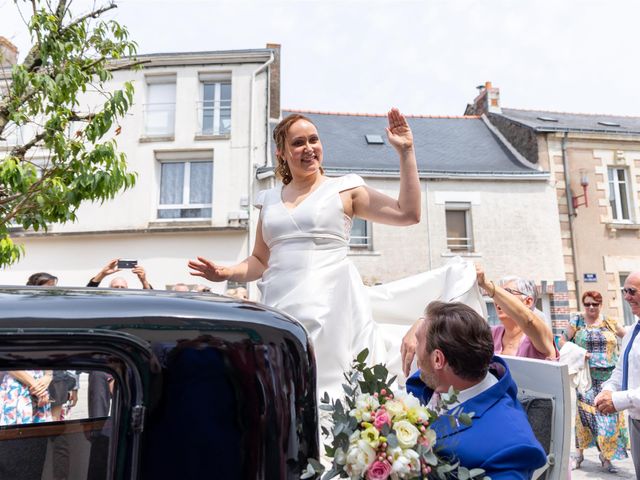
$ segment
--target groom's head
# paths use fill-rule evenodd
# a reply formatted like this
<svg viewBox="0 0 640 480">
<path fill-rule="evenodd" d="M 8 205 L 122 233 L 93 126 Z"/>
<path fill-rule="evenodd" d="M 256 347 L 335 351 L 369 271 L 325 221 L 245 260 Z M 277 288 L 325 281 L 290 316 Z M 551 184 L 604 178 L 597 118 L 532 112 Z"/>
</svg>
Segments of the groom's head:
<svg viewBox="0 0 640 480">
<path fill-rule="evenodd" d="M 493 353 L 493 341 L 489 325 L 476 311 L 464 304 L 456 302 L 450 303 L 436 301 L 430 303 L 425 312 L 425 320 L 416 333 L 418 341 L 417 354 L 422 380 L 431 388 L 437 391 L 446 391 L 452 384 L 455 388 L 461 382 L 479 382 L 486 376 Z"/>
</svg>

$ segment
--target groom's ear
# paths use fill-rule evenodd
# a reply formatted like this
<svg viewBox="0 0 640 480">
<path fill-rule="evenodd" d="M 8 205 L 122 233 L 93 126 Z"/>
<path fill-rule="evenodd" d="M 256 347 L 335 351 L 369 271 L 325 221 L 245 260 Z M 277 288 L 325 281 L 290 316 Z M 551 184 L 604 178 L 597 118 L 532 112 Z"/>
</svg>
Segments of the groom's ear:
<svg viewBox="0 0 640 480">
<path fill-rule="evenodd" d="M 431 358 L 432 364 L 434 369 L 439 370 L 444 368 L 447 363 L 446 358 L 443 352 L 439 349 L 435 349 L 431 354 Z"/>
</svg>

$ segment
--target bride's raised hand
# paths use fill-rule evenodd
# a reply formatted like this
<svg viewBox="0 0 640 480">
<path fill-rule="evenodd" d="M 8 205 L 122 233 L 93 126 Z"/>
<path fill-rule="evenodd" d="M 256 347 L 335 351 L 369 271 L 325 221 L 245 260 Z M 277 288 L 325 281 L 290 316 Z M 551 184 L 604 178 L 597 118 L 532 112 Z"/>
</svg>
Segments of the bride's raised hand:
<svg viewBox="0 0 640 480">
<path fill-rule="evenodd" d="M 386 129 L 388 139 L 391 145 L 399 152 L 407 150 L 413 147 L 413 135 L 405 117 L 400 112 L 397 108 L 392 108 L 388 113 L 388 121 L 389 125 Z"/>
<path fill-rule="evenodd" d="M 227 280 L 231 277 L 232 273 L 230 268 L 214 264 L 214 263 L 207 259 L 202 257 L 197 257 L 197 260 L 189 260 L 188 265 L 191 270 L 189 275 L 202 277 L 214 282 L 218 282 Z"/>
</svg>

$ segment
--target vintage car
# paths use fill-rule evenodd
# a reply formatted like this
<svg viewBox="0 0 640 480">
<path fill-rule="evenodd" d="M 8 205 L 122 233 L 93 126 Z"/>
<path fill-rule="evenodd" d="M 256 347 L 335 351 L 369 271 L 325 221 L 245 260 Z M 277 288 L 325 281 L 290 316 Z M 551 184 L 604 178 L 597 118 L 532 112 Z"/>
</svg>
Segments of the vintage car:
<svg viewBox="0 0 640 480">
<path fill-rule="evenodd" d="M 314 355 L 305 330 L 299 323 L 282 313 L 251 302 L 243 302 L 210 294 L 131 290 L 0 287 L 0 479 L 22 480 L 203 479 L 298 479 L 309 457 L 319 458 Z M 568 366 L 557 363 L 505 356 L 520 390 L 520 397 L 535 432 L 548 455 L 548 463 L 534 475 L 534 479 L 566 479 L 571 442 Z M 42 422 L 24 421 L 12 417 L 15 391 L 7 391 L 7 372 L 50 372 L 80 372 L 78 403 L 62 418 Z"/>
<path fill-rule="evenodd" d="M 263 306 L 208 294 L 126 290 L 0 287 L 0 379 L 5 383 L 7 372 L 80 372 L 79 403 L 58 421 L 30 422 L 10 421 L 0 427 L 0 479 L 21 480 L 64 479 L 298 479 L 309 457 L 319 457 L 315 384 L 315 361 L 305 329 L 288 316 Z M 1 402 L 1 418 L 12 420 L 10 392 Z"/>
</svg>

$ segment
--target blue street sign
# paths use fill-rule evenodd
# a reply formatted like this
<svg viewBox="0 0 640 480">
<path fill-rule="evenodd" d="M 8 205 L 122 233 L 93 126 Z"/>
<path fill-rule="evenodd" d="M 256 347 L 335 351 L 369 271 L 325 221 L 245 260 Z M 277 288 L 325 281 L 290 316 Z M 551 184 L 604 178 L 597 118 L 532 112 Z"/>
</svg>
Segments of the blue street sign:
<svg viewBox="0 0 640 480">
<path fill-rule="evenodd" d="M 583 276 L 584 282 L 597 282 L 597 274 L 595 273 L 584 273 Z"/>
</svg>

